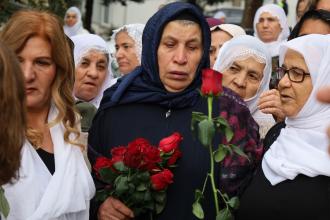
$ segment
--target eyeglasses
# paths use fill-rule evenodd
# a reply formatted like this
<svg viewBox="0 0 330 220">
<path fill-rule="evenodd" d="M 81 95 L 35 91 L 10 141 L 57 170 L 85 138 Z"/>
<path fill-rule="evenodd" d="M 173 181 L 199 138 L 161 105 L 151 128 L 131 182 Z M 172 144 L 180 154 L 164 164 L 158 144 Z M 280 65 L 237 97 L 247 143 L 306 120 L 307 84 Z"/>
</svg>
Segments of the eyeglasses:
<svg viewBox="0 0 330 220">
<path fill-rule="evenodd" d="M 281 79 L 283 78 L 285 74 L 289 74 L 288 75 L 289 80 L 296 83 L 300 83 L 304 81 L 306 75 L 310 75 L 310 73 L 307 73 L 302 70 L 298 68 L 285 69 L 284 67 L 279 67 L 277 70 L 277 74 L 279 79 Z"/>
</svg>

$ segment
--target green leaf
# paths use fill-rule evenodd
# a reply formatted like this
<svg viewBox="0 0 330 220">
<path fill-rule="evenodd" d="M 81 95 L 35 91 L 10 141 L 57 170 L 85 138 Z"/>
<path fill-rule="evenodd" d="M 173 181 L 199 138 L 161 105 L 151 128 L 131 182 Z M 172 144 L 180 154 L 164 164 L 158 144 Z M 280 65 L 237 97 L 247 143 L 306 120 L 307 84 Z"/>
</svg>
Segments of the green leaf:
<svg viewBox="0 0 330 220">
<path fill-rule="evenodd" d="M 221 144 L 219 146 L 221 145 L 222 147 L 226 148 L 230 155 L 231 154 L 232 156 L 233 152 L 233 151 L 231 147 L 227 145 Z"/>
<path fill-rule="evenodd" d="M 96 191 L 95 197 L 96 201 L 104 202 L 104 201 L 114 192 L 109 190 L 103 189 L 105 190 L 100 190 Z"/>
<path fill-rule="evenodd" d="M 226 192 L 225 194 L 224 192 L 223 196 L 227 202 L 229 199 L 229 197 Z"/>
<path fill-rule="evenodd" d="M 146 190 L 148 191 L 144 191 L 144 201 L 146 202 L 150 202 L 148 203 L 152 202 L 152 197 L 150 191 Z"/>
<path fill-rule="evenodd" d="M 217 162 L 221 162 L 226 156 L 228 152 L 228 150 L 224 147 L 221 145 L 219 145 L 218 151 L 217 149 L 214 153 L 214 160 Z"/>
<path fill-rule="evenodd" d="M 228 204 L 231 208 L 236 209 L 239 207 L 239 198 L 237 197 L 232 197 L 228 202 Z"/>
<path fill-rule="evenodd" d="M 154 193 L 153 196 L 155 198 L 156 202 L 160 203 L 164 203 L 166 200 L 166 193 L 164 192 L 156 192 L 158 193 Z"/>
<path fill-rule="evenodd" d="M 225 120 L 227 119 L 225 119 L 220 116 L 217 117 L 213 119 L 213 120 L 217 122 L 218 122 L 218 124 L 228 127 L 230 127 L 227 121 Z"/>
<path fill-rule="evenodd" d="M 118 176 L 115 181 L 116 192 L 119 196 L 125 193 L 129 189 L 128 182 L 128 178 L 125 176 Z"/>
<path fill-rule="evenodd" d="M 192 112 L 191 128 L 192 131 L 196 130 L 195 129 L 195 125 L 198 121 L 199 122 L 204 119 L 207 119 L 207 116 L 204 114 L 200 112 Z"/>
<path fill-rule="evenodd" d="M 124 164 L 124 163 L 120 161 L 121 162 L 117 162 L 112 166 L 116 167 L 114 168 L 121 172 L 129 171 L 128 170 L 128 169 Z"/>
<path fill-rule="evenodd" d="M 192 209 L 194 215 L 199 219 L 204 219 L 204 212 L 202 207 L 200 203 L 198 202 L 200 201 L 195 201 L 192 206 L 193 211 Z"/>
<path fill-rule="evenodd" d="M 158 214 L 162 212 L 165 206 L 165 202 L 163 203 L 157 203 L 155 204 L 156 210 L 156 214 Z"/>
<path fill-rule="evenodd" d="M 138 179 L 143 181 L 146 182 L 147 181 L 148 183 L 150 179 L 150 175 L 148 171 L 144 171 L 146 172 L 139 173 L 137 176 Z"/>
<path fill-rule="evenodd" d="M 224 131 L 225 135 L 228 142 L 232 140 L 234 134 L 232 130 L 230 125 L 229 124 L 226 120 L 227 119 L 225 119 L 220 116 L 217 117 L 213 119 L 216 123 L 216 127 L 221 131 L 225 130 Z"/>
<path fill-rule="evenodd" d="M 231 141 L 234 135 L 234 134 L 231 128 L 230 127 L 226 127 L 225 129 L 225 133 L 226 139 L 229 143 Z"/>
<path fill-rule="evenodd" d="M 6 219 L 9 214 L 10 209 L 9 204 L 4 194 L 4 190 L 0 185 L 0 213 L 1 215 L 1 212 Z"/>
<path fill-rule="evenodd" d="M 234 220 L 233 216 L 229 209 L 227 208 L 220 210 L 219 214 L 216 216 L 216 220 Z"/>
<path fill-rule="evenodd" d="M 248 159 L 249 160 L 250 160 L 248 156 L 238 147 L 235 145 L 230 145 L 230 146 L 233 150 L 233 151 L 239 155 Z"/>
<path fill-rule="evenodd" d="M 138 191 L 134 192 L 131 196 L 131 200 L 135 202 L 134 203 L 138 204 L 139 203 L 143 202 L 144 200 L 144 194 L 143 192 L 139 192 Z"/>
<path fill-rule="evenodd" d="M 200 122 L 199 121 L 198 128 L 198 137 L 203 146 L 208 147 L 212 142 L 215 132 L 214 124 L 213 121 L 207 120 L 209 119 L 205 119 Z"/>
<path fill-rule="evenodd" d="M 145 184 L 144 183 L 140 183 L 136 188 L 137 191 L 145 191 L 147 188 Z"/>
<path fill-rule="evenodd" d="M 199 201 L 202 197 L 203 199 L 203 194 L 201 190 L 197 189 L 195 191 L 195 201 Z"/>
<path fill-rule="evenodd" d="M 119 174 L 120 173 L 117 173 L 113 171 L 109 168 L 101 168 L 99 171 L 100 176 L 101 180 L 109 184 L 113 184 L 114 180 L 116 179 Z"/>
</svg>

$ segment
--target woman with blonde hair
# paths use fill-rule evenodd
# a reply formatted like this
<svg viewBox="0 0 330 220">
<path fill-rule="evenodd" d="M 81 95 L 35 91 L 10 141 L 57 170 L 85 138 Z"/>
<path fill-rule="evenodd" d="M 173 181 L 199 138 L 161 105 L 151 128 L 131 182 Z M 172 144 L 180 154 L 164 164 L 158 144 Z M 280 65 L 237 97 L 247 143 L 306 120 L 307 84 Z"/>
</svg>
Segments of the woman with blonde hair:
<svg viewBox="0 0 330 220">
<path fill-rule="evenodd" d="M 1 110 L 0 119 L 1 124 L 0 129 L 0 140 L 1 138 L 0 147 L 0 200 L 3 195 L 2 185 L 12 181 L 17 177 L 16 171 L 17 171 L 20 165 L 20 152 L 25 140 L 26 119 L 25 116 L 25 106 L 24 85 L 23 76 L 19 67 L 19 64 L 13 52 L 9 50 L 7 46 L 0 41 L 0 106 Z M 0 214 L 7 215 L 9 210 L 0 210 Z"/>
<path fill-rule="evenodd" d="M 4 186 L 6 196 L 12 209 L 7 219 L 89 219 L 89 201 L 94 194 L 95 188 L 82 154 L 83 146 L 77 141 L 80 133 L 78 117 L 74 108 L 74 99 L 72 94 L 74 79 L 74 69 L 71 54 L 70 47 L 58 18 L 54 15 L 44 12 L 27 10 L 15 13 L 1 32 L 0 37 L 17 55 L 25 80 L 25 89 L 27 108 L 27 141 L 24 145 L 21 152 L 22 157 L 18 181 Z"/>
</svg>

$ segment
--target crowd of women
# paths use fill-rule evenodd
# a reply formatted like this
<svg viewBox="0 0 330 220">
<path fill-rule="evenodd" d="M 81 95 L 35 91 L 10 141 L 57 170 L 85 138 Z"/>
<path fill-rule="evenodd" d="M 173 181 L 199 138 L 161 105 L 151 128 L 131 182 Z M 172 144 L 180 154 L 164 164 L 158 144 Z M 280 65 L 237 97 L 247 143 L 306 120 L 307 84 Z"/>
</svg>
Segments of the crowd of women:
<svg viewBox="0 0 330 220">
<path fill-rule="evenodd" d="M 154 144 L 174 132 L 178 132 L 184 137 L 180 147 L 182 155 L 174 172 L 174 182 L 167 190 L 167 201 L 164 210 L 152 218 L 159 220 L 176 220 L 197 219 L 192 212 L 195 189 L 203 187 L 205 175 L 208 171 L 210 164 L 208 152 L 193 136 L 190 125 L 192 112 L 208 112 L 207 104 L 199 92 L 202 82 L 202 69 L 210 68 L 222 73 L 223 93 L 213 101 L 214 117 L 221 116 L 227 120 L 233 132 L 233 137 L 229 144 L 236 145 L 250 159 L 237 155 L 231 155 L 216 167 L 216 184 L 229 196 L 238 196 L 241 202 L 238 210 L 232 210 L 236 219 L 330 219 L 330 156 L 328 147 L 330 134 L 330 105 L 321 102 L 330 102 L 330 41 L 330 0 L 313 1 L 299 0 L 297 4 L 297 23 L 290 32 L 284 9 L 274 4 L 264 5 L 257 10 L 254 20 L 254 36 L 247 35 L 243 28 L 232 24 L 224 24 L 214 19 L 206 19 L 198 8 L 188 3 L 177 2 L 164 5 L 145 24 L 128 24 L 113 31 L 111 41 L 115 46 L 115 54 L 111 53 L 108 43 L 98 35 L 91 34 L 83 28 L 79 8 L 70 7 L 65 14 L 64 26 L 58 17 L 48 12 L 33 10 L 24 10 L 14 13 L 0 33 L 0 123 L 0 219 L 17 220 L 36 220 L 47 219 L 70 220 L 97 219 L 104 220 L 147 219 L 149 214 L 136 216 L 132 210 L 117 198 L 110 196 L 103 202 L 94 199 L 95 191 L 107 187 L 91 167 L 99 156 L 110 157 L 112 147 L 126 145 L 135 138 L 144 137 Z M 206 185 L 202 203 L 206 219 L 216 219 L 211 187 Z M 215 138 L 215 145 L 228 143 L 224 135 Z"/>
</svg>

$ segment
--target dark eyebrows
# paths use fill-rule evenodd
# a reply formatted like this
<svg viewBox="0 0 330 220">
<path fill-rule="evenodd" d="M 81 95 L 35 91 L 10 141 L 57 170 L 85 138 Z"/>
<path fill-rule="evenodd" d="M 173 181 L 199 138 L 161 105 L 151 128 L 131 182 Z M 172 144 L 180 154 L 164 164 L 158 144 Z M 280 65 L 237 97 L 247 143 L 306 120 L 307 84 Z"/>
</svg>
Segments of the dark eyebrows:
<svg viewBox="0 0 330 220">
<path fill-rule="evenodd" d="M 231 66 L 233 66 L 237 67 L 242 68 L 239 64 L 234 61 Z"/>
<path fill-rule="evenodd" d="M 165 36 L 161 38 L 161 42 L 167 40 L 177 41 L 177 39 L 176 38 L 169 35 L 168 35 L 166 36 Z"/>
<path fill-rule="evenodd" d="M 52 61 L 52 58 L 47 56 L 42 56 L 40 57 L 36 57 L 36 59 L 44 59 Z"/>
<path fill-rule="evenodd" d="M 163 41 L 170 40 L 174 41 L 178 41 L 178 39 L 173 36 L 169 35 L 162 37 L 161 42 Z M 199 43 L 202 42 L 196 37 L 194 37 L 190 39 L 185 43 L 196 43 L 194 42 Z"/>
<path fill-rule="evenodd" d="M 107 64 L 107 61 L 103 59 L 100 60 L 96 62 L 99 64 Z"/>
<path fill-rule="evenodd" d="M 90 61 L 90 59 L 86 57 L 82 57 L 81 61 Z"/>
</svg>

